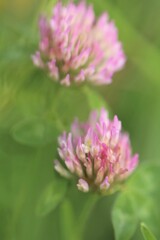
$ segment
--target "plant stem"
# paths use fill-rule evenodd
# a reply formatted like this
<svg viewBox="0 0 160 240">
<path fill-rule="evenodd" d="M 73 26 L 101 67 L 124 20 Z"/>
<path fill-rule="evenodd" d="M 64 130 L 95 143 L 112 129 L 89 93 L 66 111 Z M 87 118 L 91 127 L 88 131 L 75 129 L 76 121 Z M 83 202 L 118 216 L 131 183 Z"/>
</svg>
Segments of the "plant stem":
<svg viewBox="0 0 160 240">
<path fill-rule="evenodd" d="M 92 211 L 95 206 L 95 205 L 100 198 L 100 195 L 96 194 L 91 194 L 88 198 L 84 206 L 84 208 L 83 208 L 78 220 L 77 229 L 78 234 L 79 238 L 77 239 L 82 239 L 83 234 L 88 220 Z"/>
</svg>

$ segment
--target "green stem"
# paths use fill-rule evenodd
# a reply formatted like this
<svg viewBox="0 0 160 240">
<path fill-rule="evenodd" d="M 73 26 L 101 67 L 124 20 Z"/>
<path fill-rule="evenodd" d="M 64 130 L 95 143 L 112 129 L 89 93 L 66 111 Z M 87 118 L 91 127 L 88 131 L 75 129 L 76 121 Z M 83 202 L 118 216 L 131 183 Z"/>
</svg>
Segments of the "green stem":
<svg viewBox="0 0 160 240">
<path fill-rule="evenodd" d="M 88 198 L 83 208 L 78 220 L 77 228 L 78 228 L 77 230 L 79 238 L 80 239 L 82 239 L 83 234 L 88 220 L 93 209 L 94 209 L 95 205 L 100 198 L 100 195 L 96 194 L 91 194 Z"/>
<path fill-rule="evenodd" d="M 47 112 L 45 113 L 47 118 L 54 119 L 55 123 L 59 130 L 59 131 L 63 131 L 65 130 L 65 126 L 58 115 L 57 111 L 56 110 L 56 105 L 58 100 L 56 99 L 58 98 L 62 88 L 59 83 L 54 83 L 54 91 L 52 91 L 52 89 L 49 84 L 49 87 L 47 87 L 46 94 L 47 92 L 46 97 L 47 95 L 46 102 L 46 106 Z"/>
</svg>

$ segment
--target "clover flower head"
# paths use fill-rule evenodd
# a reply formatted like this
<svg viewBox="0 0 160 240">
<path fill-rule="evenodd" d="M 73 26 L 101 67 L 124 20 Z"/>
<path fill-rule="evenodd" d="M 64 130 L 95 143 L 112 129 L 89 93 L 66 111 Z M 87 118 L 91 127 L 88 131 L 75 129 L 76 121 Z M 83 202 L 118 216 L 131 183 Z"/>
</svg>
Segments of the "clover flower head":
<svg viewBox="0 0 160 240">
<path fill-rule="evenodd" d="M 69 133 L 64 132 L 59 138 L 59 147 L 58 149 L 59 155 L 62 160 L 63 164 L 56 160 L 55 168 L 62 176 L 67 177 L 69 176 L 69 172 L 77 177 L 78 181 L 77 185 L 78 189 L 84 192 L 88 192 L 91 189 L 101 192 L 106 192 L 110 190 L 115 185 L 128 177 L 133 171 L 136 167 L 138 163 L 138 155 L 136 154 L 132 157 L 131 147 L 130 143 L 129 136 L 121 131 L 121 122 L 119 121 L 117 116 L 114 116 L 113 120 L 110 120 L 107 113 L 105 109 L 101 109 L 100 114 L 96 111 L 92 111 L 87 122 L 83 123 L 79 122 L 76 118 L 71 127 L 71 132 Z M 65 165 L 66 169 L 62 166 Z"/>
<path fill-rule="evenodd" d="M 118 32 L 114 22 L 109 20 L 107 13 L 102 14 L 98 19 L 96 19 L 92 6 L 87 6 L 84 1 L 80 1 L 77 5 L 71 2 L 64 6 L 61 2 L 58 2 L 53 9 L 52 17 L 48 20 L 43 16 L 39 20 L 40 38 L 39 48 L 32 57 L 34 63 L 38 68 L 46 69 L 53 80 L 58 81 L 62 84 L 68 86 L 72 83 L 80 83 L 87 81 L 97 85 L 112 83 L 111 82 L 113 74 L 124 66 L 125 62 L 125 55 L 123 51 L 121 42 L 118 39 Z"/>
</svg>

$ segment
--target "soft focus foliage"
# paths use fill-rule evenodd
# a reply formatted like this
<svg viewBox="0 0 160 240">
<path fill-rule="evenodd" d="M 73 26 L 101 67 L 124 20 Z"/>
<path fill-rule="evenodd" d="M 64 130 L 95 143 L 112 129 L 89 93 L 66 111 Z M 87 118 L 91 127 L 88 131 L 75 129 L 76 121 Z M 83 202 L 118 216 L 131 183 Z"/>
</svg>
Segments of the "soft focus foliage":
<svg viewBox="0 0 160 240">
<path fill-rule="evenodd" d="M 0 126 L 0 239 L 33 240 L 55 239 L 62 240 L 75 240 L 75 221 L 77 224 L 77 218 L 82 219 L 86 216 L 82 210 L 85 202 L 92 196 L 77 191 L 76 187 L 69 182 L 64 183 L 62 179 L 53 170 L 53 159 L 57 158 L 57 137 L 64 130 L 68 131 L 71 123 L 76 115 L 82 122 L 86 119 L 91 109 L 100 108 L 106 104 L 111 110 L 111 114 L 117 114 L 123 123 L 124 130 L 130 133 L 133 150 L 140 153 L 140 161 L 144 163 L 137 172 L 131 178 L 116 200 L 114 207 L 113 204 L 115 196 L 101 198 L 91 213 L 83 239 L 91 239 L 96 240 L 115 239 L 114 232 L 110 218 L 112 207 L 115 227 L 119 218 L 124 226 L 115 228 L 115 236 L 120 240 L 125 231 L 127 237 L 133 240 L 143 240 L 140 228 L 140 222 L 144 222 L 156 238 L 160 239 L 159 224 L 159 204 L 160 194 L 158 190 L 160 179 L 158 162 L 160 158 L 160 150 L 159 146 L 160 138 L 160 113 L 159 109 L 160 95 L 160 73 L 159 69 L 160 55 L 160 35 L 159 30 L 160 20 L 159 16 L 160 0 L 146 0 L 135 1 L 121 0 L 88 0 L 94 7 L 96 16 L 100 16 L 102 12 L 107 11 L 110 17 L 114 19 L 119 31 L 119 38 L 123 42 L 124 50 L 127 56 L 127 63 L 124 70 L 115 74 L 112 85 L 93 88 L 88 86 L 77 88 L 66 89 L 51 81 L 44 72 L 34 67 L 31 60 L 31 55 L 36 51 L 39 38 L 37 23 L 40 12 L 50 14 L 54 1 L 39 0 L 17 0 L 9 1 L 1 0 L 0 5 Z M 51 187 L 58 181 L 60 192 Z"/>
<path fill-rule="evenodd" d="M 144 238 L 144 240 L 156 240 L 155 236 L 153 234 L 150 230 L 146 225 L 147 224 L 141 223 L 141 231 Z"/>
<path fill-rule="evenodd" d="M 126 240 L 130 239 L 135 232 L 139 222 L 143 222 L 147 223 L 147 225 L 151 227 L 156 236 L 160 236 L 160 230 L 157 223 L 160 221 L 160 217 L 159 204 L 160 199 L 159 190 L 159 178 L 160 164 L 159 163 L 155 164 L 150 164 L 142 165 L 137 171 L 130 179 L 127 184 L 124 188 L 123 191 L 118 197 L 113 208 L 112 216 L 115 232 L 116 240 Z M 136 240 L 136 235 L 135 238 Z"/>
</svg>

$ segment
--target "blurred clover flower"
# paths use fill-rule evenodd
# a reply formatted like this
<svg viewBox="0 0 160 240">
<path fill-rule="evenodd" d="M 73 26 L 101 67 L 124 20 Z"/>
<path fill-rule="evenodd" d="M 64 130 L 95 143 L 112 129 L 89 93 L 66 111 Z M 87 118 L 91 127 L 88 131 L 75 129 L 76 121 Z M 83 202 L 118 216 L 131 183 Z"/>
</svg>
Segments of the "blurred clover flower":
<svg viewBox="0 0 160 240">
<path fill-rule="evenodd" d="M 111 83 L 113 74 L 124 66 L 125 62 L 125 56 L 122 47 L 121 42 L 118 41 L 118 36 L 117 29 L 113 22 L 109 20 L 108 15 L 105 13 L 96 20 L 92 6 L 87 6 L 85 2 L 79 1 L 81 2 L 77 5 L 70 3 L 64 7 L 61 2 L 56 4 L 53 10 L 53 14 L 49 22 L 43 15 L 40 19 L 39 24 L 41 40 L 40 39 L 39 49 L 32 57 L 33 61 L 36 66 L 47 70 L 52 79 L 56 81 L 60 81 L 61 84 L 68 86 L 73 82 L 80 83 L 86 80 L 96 85 L 107 84 Z"/>
<path fill-rule="evenodd" d="M 136 154 L 132 157 L 130 142 L 129 138 L 127 134 L 121 132 L 121 123 L 115 115 L 113 121 L 109 120 L 107 112 L 103 109 L 102 109 L 99 115 L 97 111 L 91 112 L 91 113 L 87 122 L 81 123 L 76 119 L 73 123 L 71 127 L 71 133 L 63 133 L 59 138 L 59 155 L 64 162 L 69 171 L 66 170 L 59 161 L 55 160 L 55 168 L 61 175 L 65 177 L 69 177 L 69 173 L 76 175 L 78 179 L 78 183 L 77 185 L 78 189 L 84 192 L 87 192 L 91 189 L 103 192 L 113 189 L 113 186 L 120 182 L 129 176 L 136 167 L 138 163 L 138 155 Z"/>
</svg>

